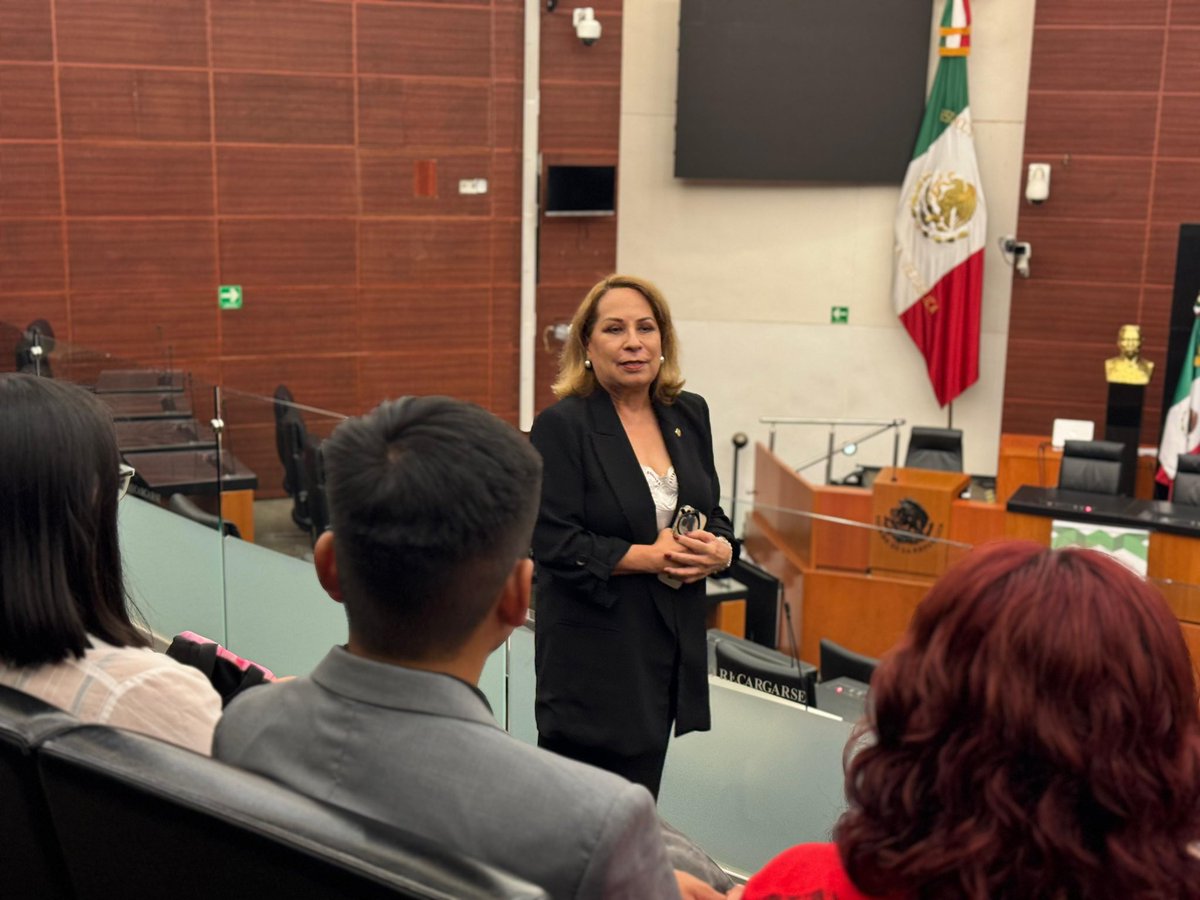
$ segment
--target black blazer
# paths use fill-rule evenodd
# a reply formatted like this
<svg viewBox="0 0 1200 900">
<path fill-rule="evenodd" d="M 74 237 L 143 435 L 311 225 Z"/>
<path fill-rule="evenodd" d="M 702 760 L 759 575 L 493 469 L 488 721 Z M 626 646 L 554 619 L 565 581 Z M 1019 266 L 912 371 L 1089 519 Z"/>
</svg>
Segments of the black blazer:
<svg viewBox="0 0 1200 900">
<path fill-rule="evenodd" d="M 704 581 L 672 589 L 652 574 L 612 575 L 613 568 L 633 543 L 653 544 L 658 532 L 654 505 L 644 475 L 608 394 L 599 388 L 586 398 L 569 397 L 542 412 L 533 425 L 531 440 L 544 459 L 544 479 L 540 511 L 532 542 L 536 571 L 536 716 L 539 734 L 604 748 L 625 756 L 665 749 L 674 718 L 677 735 L 709 728 Z M 689 504 L 707 515 L 707 530 L 734 543 L 732 525 L 721 508 L 707 405 L 699 395 L 683 392 L 673 404 L 654 407 L 678 480 L 680 505 Z"/>
</svg>

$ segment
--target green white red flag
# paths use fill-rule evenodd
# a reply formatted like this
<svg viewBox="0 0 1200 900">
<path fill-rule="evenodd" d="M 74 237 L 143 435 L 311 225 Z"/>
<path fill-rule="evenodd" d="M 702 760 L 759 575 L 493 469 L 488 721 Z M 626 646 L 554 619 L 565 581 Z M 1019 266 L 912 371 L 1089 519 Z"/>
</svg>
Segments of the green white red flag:
<svg viewBox="0 0 1200 900">
<path fill-rule="evenodd" d="M 895 220 L 895 268 L 892 293 L 896 312 L 926 361 L 928 374 L 939 404 L 945 406 L 977 380 L 984 248 L 986 241 L 986 210 L 974 147 L 968 96 L 967 60 L 970 44 L 970 10 L 968 0 L 946 0 L 939 38 L 939 63 L 912 159 L 908 167 Z"/>
<path fill-rule="evenodd" d="M 1176 476 L 1178 455 L 1197 452 L 1200 448 L 1200 365 L 1197 360 L 1197 354 L 1200 349 L 1200 316 L 1194 322 L 1185 359 L 1182 366 L 1172 402 L 1165 417 L 1163 433 L 1158 453 L 1159 467 L 1155 480 L 1163 484 L 1171 484 Z"/>
</svg>

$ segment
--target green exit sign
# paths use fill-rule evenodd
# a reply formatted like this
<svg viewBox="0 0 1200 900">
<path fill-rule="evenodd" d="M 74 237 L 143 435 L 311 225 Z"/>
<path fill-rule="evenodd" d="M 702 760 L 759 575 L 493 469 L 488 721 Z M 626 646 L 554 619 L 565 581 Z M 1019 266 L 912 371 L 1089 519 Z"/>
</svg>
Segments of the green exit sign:
<svg viewBox="0 0 1200 900">
<path fill-rule="evenodd" d="M 848 324 L 849 318 L 849 308 L 845 306 L 833 306 L 831 309 L 830 323 L 835 324 Z"/>
<path fill-rule="evenodd" d="M 243 293 L 241 285 L 220 285 L 218 291 L 219 308 L 222 310 L 237 309 L 242 308 L 243 302 Z"/>
</svg>

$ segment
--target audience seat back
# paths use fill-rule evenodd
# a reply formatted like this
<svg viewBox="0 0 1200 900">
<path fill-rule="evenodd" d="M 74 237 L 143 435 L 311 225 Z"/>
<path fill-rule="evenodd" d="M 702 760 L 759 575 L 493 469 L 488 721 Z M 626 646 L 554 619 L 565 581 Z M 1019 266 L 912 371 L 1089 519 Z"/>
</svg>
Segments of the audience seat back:
<svg viewBox="0 0 1200 900">
<path fill-rule="evenodd" d="M 56 830 L 77 895 L 85 900 L 126 896 L 167 896 L 174 898 L 252 897 L 259 900 L 330 897 L 379 898 L 545 898 L 542 889 L 421 838 L 310 799 L 257 775 L 141 735 L 97 726 L 85 726 L 47 741 L 38 754 L 38 765 Z"/>
<path fill-rule="evenodd" d="M 38 779 L 35 758 L 36 750 L 46 738 L 80 725 L 73 717 L 30 696 L 0 685 L 0 895 L 7 897 L 65 898 L 72 896 L 63 869 L 63 862 Z"/>
</svg>

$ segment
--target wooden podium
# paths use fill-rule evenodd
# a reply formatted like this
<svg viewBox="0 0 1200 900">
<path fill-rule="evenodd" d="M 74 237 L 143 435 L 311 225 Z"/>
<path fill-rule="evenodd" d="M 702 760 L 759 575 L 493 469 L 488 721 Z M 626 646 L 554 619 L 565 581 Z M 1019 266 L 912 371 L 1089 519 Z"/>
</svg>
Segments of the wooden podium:
<svg viewBox="0 0 1200 900">
<path fill-rule="evenodd" d="M 870 540 L 870 567 L 873 572 L 890 572 L 934 577 L 945 570 L 948 560 L 948 545 L 942 542 L 949 538 L 951 515 L 954 502 L 969 484 L 970 478 L 962 473 L 914 469 L 884 468 L 873 483 L 872 511 L 874 523 L 880 530 L 872 530 Z"/>
<path fill-rule="evenodd" d="M 883 470 L 871 489 L 811 483 L 760 443 L 755 456 L 755 507 L 747 519 L 744 544 L 757 563 L 781 580 L 802 660 L 816 661 L 822 636 L 863 654 L 879 657 L 896 643 L 935 576 L 953 560 L 950 546 L 929 540 L 930 536 L 973 544 L 1004 534 L 1003 506 L 957 499 L 969 481 L 966 475 L 909 469 Z M 930 533 L 899 544 L 903 550 L 885 545 L 877 530 L 886 521 L 920 522 L 924 515 Z M 791 639 L 781 632 L 776 645 L 784 652 L 790 652 Z M 891 512 L 911 500 L 900 515 Z M 780 616 L 781 627 L 787 627 L 786 616 Z M 916 515 L 913 503 L 923 511 Z"/>
</svg>

